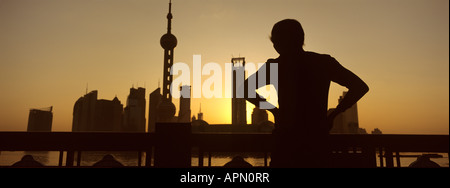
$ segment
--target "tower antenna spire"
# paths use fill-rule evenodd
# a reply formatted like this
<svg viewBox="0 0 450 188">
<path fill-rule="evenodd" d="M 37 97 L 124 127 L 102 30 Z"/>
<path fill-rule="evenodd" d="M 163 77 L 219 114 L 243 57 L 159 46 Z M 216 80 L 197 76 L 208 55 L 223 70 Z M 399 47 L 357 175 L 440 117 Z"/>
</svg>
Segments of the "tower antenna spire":
<svg viewBox="0 0 450 188">
<path fill-rule="evenodd" d="M 169 0 L 169 12 L 167 16 L 168 22 L 168 24 L 167 31 L 168 29 L 167 33 L 171 33 L 171 20 L 173 17 L 172 12 L 171 14 L 171 9 L 172 5 L 171 0 Z"/>
</svg>

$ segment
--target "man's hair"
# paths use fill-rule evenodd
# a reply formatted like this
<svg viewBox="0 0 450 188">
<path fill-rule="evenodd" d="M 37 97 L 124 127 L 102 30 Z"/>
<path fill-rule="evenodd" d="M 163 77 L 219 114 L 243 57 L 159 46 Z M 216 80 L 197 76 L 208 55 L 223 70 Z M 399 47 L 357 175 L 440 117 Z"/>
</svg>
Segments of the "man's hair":
<svg viewBox="0 0 450 188">
<path fill-rule="evenodd" d="M 278 43 L 284 46 L 296 47 L 298 44 L 301 48 L 304 44 L 304 31 L 301 25 L 297 20 L 293 19 L 286 19 L 276 23 L 273 27 L 271 34 L 271 41 L 274 43 Z"/>
</svg>

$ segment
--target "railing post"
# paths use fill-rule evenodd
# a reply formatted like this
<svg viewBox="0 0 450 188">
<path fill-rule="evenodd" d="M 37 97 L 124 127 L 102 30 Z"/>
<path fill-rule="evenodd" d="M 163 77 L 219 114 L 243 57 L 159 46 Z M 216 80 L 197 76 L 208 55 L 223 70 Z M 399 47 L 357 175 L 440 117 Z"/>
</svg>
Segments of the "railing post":
<svg viewBox="0 0 450 188">
<path fill-rule="evenodd" d="M 199 152 L 198 155 L 198 165 L 199 167 L 203 167 L 204 163 L 204 158 L 203 154 L 204 152 L 202 148 L 200 147 L 198 151 Z"/>
<path fill-rule="evenodd" d="M 138 157 L 138 162 L 137 166 L 139 167 L 143 166 L 141 165 L 142 161 L 142 151 L 138 151 L 138 155 L 137 153 Z"/>
<path fill-rule="evenodd" d="M 80 167 L 81 165 L 81 151 L 77 151 L 77 167 Z"/>
<path fill-rule="evenodd" d="M 61 167 L 62 167 L 63 160 L 63 156 L 64 152 L 62 149 L 60 152 L 59 150 L 59 155 L 58 166 Z"/>
<path fill-rule="evenodd" d="M 386 163 L 386 167 L 391 168 L 395 167 L 394 166 L 393 154 L 391 150 L 390 149 L 386 149 L 385 147 L 385 153 Z"/>
<path fill-rule="evenodd" d="M 376 168 L 376 148 L 372 147 L 364 147 L 363 149 L 362 147 L 362 152 L 365 157 L 368 158 L 368 163 L 366 167 L 372 168 Z"/>
<path fill-rule="evenodd" d="M 148 150 L 144 153 L 146 153 L 145 164 L 146 167 L 150 167 L 151 165 L 152 152 L 151 148 L 150 150 Z"/>
<path fill-rule="evenodd" d="M 396 163 L 398 168 L 402 167 L 401 166 L 400 159 L 400 153 L 398 152 L 396 152 Z"/>
<path fill-rule="evenodd" d="M 268 167 L 268 153 L 266 152 L 264 152 L 264 167 Z"/>
<path fill-rule="evenodd" d="M 384 167 L 384 157 L 383 154 L 384 156 L 383 149 L 382 147 L 378 147 L 379 152 L 380 166 L 380 167 Z"/>
<path fill-rule="evenodd" d="M 165 168 L 170 167 L 180 168 L 187 167 L 191 167 L 191 146 L 190 142 L 191 138 L 191 123 L 157 123 L 155 131 L 156 135 L 156 144 L 154 160 L 154 167 L 163 167 Z"/>
<path fill-rule="evenodd" d="M 212 156 L 211 158 L 211 152 L 208 152 L 208 167 L 211 167 L 212 163 L 212 158 L 211 160 Z"/>
<path fill-rule="evenodd" d="M 69 167 L 73 167 L 74 159 L 74 152 L 73 150 L 69 150 L 67 151 L 66 162 L 66 166 Z"/>
</svg>

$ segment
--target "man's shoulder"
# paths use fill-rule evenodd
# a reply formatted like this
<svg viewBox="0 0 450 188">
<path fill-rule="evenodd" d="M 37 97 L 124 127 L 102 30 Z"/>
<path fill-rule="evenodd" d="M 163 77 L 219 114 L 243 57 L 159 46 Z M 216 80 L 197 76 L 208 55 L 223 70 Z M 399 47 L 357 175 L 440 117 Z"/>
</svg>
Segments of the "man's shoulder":
<svg viewBox="0 0 450 188">
<path fill-rule="evenodd" d="M 334 59 L 331 55 L 327 54 L 323 54 L 315 52 L 310 51 L 306 51 L 305 54 L 307 57 L 311 57 L 315 58 Z"/>
<path fill-rule="evenodd" d="M 328 54 L 322 54 L 314 52 L 305 52 L 306 55 L 305 55 L 307 59 L 311 62 L 315 62 L 316 64 L 318 63 L 322 65 L 323 66 L 334 66 L 340 63 L 335 59 L 335 58 Z"/>
<path fill-rule="evenodd" d="M 310 51 L 306 51 L 302 53 L 303 54 L 299 57 L 303 56 L 303 58 L 307 58 L 305 60 L 313 62 L 315 62 L 334 63 L 338 61 L 335 58 L 328 54 L 323 54 L 315 52 Z M 276 63 L 283 59 L 284 58 L 277 57 L 279 58 L 271 58 L 266 61 L 266 63 Z"/>
<path fill-rule="evenodd" d="M 271 58 L 267 60 L 266 63 L 277 63 L 279 60 L 279 58 Z"/>
</svg>

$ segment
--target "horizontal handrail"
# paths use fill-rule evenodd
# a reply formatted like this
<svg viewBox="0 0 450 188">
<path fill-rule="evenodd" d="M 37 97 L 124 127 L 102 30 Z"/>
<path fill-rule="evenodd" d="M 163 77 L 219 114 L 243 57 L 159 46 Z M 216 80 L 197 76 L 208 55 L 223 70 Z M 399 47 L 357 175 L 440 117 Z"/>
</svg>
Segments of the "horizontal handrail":
<svg viewBox="0 0 450 188">
<path fill-rule="evenodd" d="M 0 132 L 0 151 L 151 151 L 158 143 L 160 139 L 156 133 L 90 132 Z M 391 134 L 372 135 L 370 134 L 333 134 L 329 136 L 329 142 L 331 147 L 336 149 L 341 148 L 359 148 L 363 151 L 370 151 L 369 154 L 373 155 L 371 161 L 376 160 L 375 152 L 379 151 L 382 157 L 386 157 L 386 166 L 393 167 L 393 157 L 392 152 L 428 152 L 449 153 L 449 135 L 413 135 Z M 188 136 L 188 140 L 177 140 L 180 142 L 187 142 L 191 148 L 199 148 L 201 152 L 262 152 L 267 153 L 271 151 L 272 147 L 272 134 L 264 133 L 193 133 Z"/>
<path fill-rule="evenodd" d="M 0 150 L 7 151 L 38 150 L 56 151 L 63 150 L 82 150 L 86 151 L 99 150 L 109 151 L 138 150 L 144 150 L 154 146 L 157 141 L 154 133 L 128 133 L 106 132 L 0 132 Z M 409 152 L 443 152 L 447 153 L 449 150 L 449 135 L 413 135 L 391 134 L 374 135 L 366 134 L 330 134 L 330 144 L 338 146 L 367 147 L 387 147 L 394 151 Z M 211 150 L 230 149 L 235 148 L 239 150 L 240 148 L 258 151 L 264 151 L 269 149 L 272 142 L 272 135 L 264 133 L 191 133 L 191 142 L 192 146 L 200 146 Z"/>
</svg>

